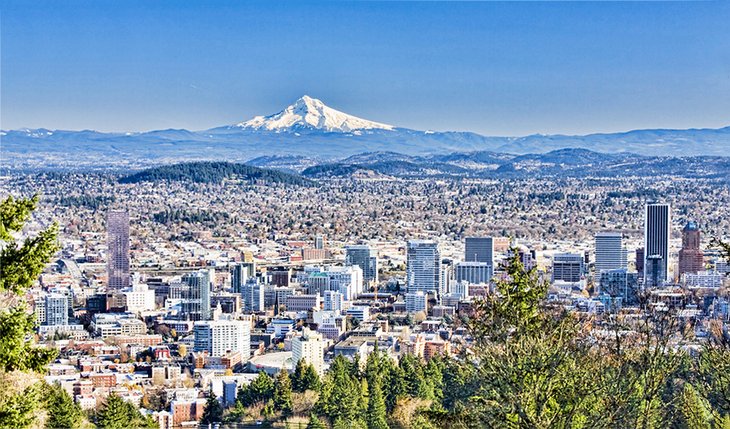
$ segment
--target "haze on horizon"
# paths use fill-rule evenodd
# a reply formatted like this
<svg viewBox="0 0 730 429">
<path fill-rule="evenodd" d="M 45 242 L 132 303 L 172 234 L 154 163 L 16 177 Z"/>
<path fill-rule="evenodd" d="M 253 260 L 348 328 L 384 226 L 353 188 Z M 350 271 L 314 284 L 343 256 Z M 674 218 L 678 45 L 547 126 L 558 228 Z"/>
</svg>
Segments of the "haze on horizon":
<svg viewBox="0 0 730 429">
<path fill-rule="evenodd" d="M 1 128 L 95 129 L 101 131 L 138 131 L 169 128 L 204 129 L 276 113 L 305 93 L 336 109 L 366 119 L 414 129 L 465 130 L 487 135 L 582 134 L 648 128 L 719 128 L 730 124 L 730 2 L 435 2 L 211 2 L 192 4 L 169 1 L 131 1 L 122 3 L 103 0 L 65 3 L 6 1 L 1 9 L 0 92 Z"/>
</svg>

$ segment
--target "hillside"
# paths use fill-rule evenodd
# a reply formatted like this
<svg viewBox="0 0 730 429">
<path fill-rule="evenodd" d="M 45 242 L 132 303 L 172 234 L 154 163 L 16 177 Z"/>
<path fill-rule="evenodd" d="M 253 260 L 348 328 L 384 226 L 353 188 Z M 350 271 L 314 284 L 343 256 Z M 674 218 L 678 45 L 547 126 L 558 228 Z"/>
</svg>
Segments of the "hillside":
<svg viewBox="0 0 730 429">
<path fill-rule="evenodd" d="M 280 183 L 294 185 L 309 185 L 310 181 L 294 174 L 276 170 L 260 168 L 242 164 L 226 162 L 192 162 L 161 166 L 148 169 L 120 178 L 119 183 L 132 183 L 162 181 L 190 181 L 198 183 L 218 183 L 226 179 L 234 178 L 239 180 L 255 182 Z"/>
</svg>

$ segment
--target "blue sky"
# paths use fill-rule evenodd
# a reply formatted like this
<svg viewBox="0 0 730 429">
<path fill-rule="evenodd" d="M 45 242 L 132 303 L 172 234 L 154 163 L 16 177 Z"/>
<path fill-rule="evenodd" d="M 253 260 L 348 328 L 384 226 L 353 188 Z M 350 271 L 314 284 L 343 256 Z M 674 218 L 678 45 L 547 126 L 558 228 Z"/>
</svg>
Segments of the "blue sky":
<svg viewBox="0 0 730 429">
<path fill-rule="evenodd" d="M 648 128 L 722 127 L 730 123 L 730 1 L 685 2 L 580 2 L 431 2 L 167 1 L 5 1 L 0 10 L 0 101 L 2 129 L 33 127 L 130 131 L 167 128 L 202 129 L 244 120 L 256 115 L 274 113 L 303 94 L 319 98 L 332 107 L 365 118 L 416 129 L 469 130 L 490 135 L 521 135 L 533 133 L 583 133 Z"/>
</svg>

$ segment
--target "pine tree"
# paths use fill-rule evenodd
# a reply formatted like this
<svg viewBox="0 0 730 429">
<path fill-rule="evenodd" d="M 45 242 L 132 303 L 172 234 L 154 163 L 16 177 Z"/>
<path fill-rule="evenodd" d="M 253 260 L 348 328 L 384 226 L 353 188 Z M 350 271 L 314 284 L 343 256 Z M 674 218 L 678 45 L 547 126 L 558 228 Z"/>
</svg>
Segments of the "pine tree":
<svg viewBox="0 0 730 429">
<path fill-rule="evenodd" d="M 292 413 L 292 393 L 291 382 L 288 373 L 285 369 L 281 369 L 276 378 L 274 385 L 273 403 L 275 408 L 281 412 L 284 417 L 289 417 Z"/>
<path fill-rule="evenodd" d="M 712 422 L 712 414 L 709 405 L 705 399 L 701 397 L 690 383 L 685 384 L 680 397 L 680 410 L 681 420 L 684 427 L 692 429 L 709 429 L 713 427 Z"/>
<path fill-rule="evenodd" d="M 312 414 L 306 427 L 306 429 L 326 429 L 326 426 L 316 415 Z"/>
<path fill-rule="evenodd" d="M 273 398 L 274 390 L 274 384 L 272 378 L 262 371 L 248 386 L 242 386 L 239 392 L 239 399 L 243 405 L 247 407 L 259 402 L 266 402 Z"/>
<path fill-rule="evenodd" d="M 386 408 L 383 393 L 379 383 L 377 382 L 370 386 L 367 411 L 366 416 L 367 425 L 368 429 L 388 429 L 386 414 Z"/>
<path fill-rule="evenodd" d="M 223 418 L 223 407 L 215 396 L 211 389 L 208 397 L 203 414 L 200 421 L 201 425 L 206 425 L 214 423 L 218 423 L 222 422 Z"/>
<path fill-rule="evenodd" d="M 398 400 L 407 395 L 407 387 L 405 379 L 405 374 L 403 370 L 399 365 L 395 365 L 391 363 L 385 379 L 385 382 L 388 387 L 386 391 L 386 406 L 388 411 L 391 412 L 394 410 Z"/>
<path fill-rule="evenodd" d="M 36 347 L 32 340 L 34 331 L 35 317 L 27 312 L 27 304 L 24 299 L 25 292 L 38 277 L 58 249 L 57 238 L 57 225 L 54 224 L 34 237 L 27 239 L 19 246 L 12 234 L 20 231 L 36 206 L 38 198 L 16 200 L 11 195 L 0 202 L 0 427 L 25 428 L 35 421 L 35 411 L 40 407 L 42 400 L 41 394 L 42 383 L 28 385 L 28 381 L 38 377 L 37 372 L 43 372 L 45 367 L 56 355 L 56 349 Z M 15 374 L 20 371 L 32 374 Z"/>
<path fill-rule="evenodd" d="M 57 384 L 52 384 L 46 390 L 46 402 L 45 407 L 47 411 L 48 415 L 46 422 L 46 428 L 58 428 L 71 429 L 80 427 L 83 421 L 83 412 L 80 407 L 76 404 L 68 393 Z"/>
<path fill-rule="evenodd" d="M 99 427 L 106 429 L 125 429 L 129 427 L 133 416 L 130 416 L 129 409 L 124 400 L 114 393 L 111 393 L 106 400 L 96 415 L 95 424 Z"/>
<path fill-rule="evenodd" d="M 321 385 L 321 381 L 319 375 L 316 371 L 313 365 L 307 364 L 305 368 L 303 376 L 301 380 L 301 385 L 302 391 L 311 390 L 318 391 Z"/>
<path fill-rule="evenodd" d="M 305 359 L 300 359 L 297 363 L 294 371 L 291 377 L 292 391 L 300 393 L 306 390 L 303 386 L 303 379 L 304 375 L 307 365 Z"/>
</svg>

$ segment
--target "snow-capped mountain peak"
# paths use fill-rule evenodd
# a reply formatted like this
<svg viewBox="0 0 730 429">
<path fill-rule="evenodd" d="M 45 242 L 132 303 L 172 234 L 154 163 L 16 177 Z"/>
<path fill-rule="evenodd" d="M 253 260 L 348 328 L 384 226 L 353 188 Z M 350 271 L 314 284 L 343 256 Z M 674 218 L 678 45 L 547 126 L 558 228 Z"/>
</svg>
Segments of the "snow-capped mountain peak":
<svg viewBox="0 0 730 429">
<path fill-rule="evenodd" d="M 359 130 L 368 130 L 373 129 L 392 130 L 396 127 L 386 124 L 365 120 L 328 107 L 320 100 L 305 95 L 278 113 L 268 116 L 257 116 L 250 120 L 235 125 L 240 128 L 257 130 L 278 131 L 285 131 L 306 128 L 321 130 L 329 132 L 338 132 L 347 133 Z"/>
</svg>

